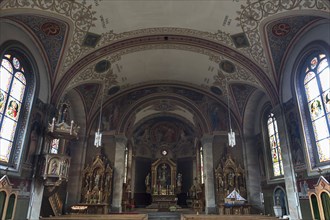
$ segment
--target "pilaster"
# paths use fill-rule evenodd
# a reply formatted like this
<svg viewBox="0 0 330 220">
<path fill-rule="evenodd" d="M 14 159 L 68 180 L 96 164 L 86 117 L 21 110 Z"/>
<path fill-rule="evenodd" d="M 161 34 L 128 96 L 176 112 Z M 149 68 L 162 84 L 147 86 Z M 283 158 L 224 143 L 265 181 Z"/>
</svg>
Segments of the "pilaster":
<svg viewBox="0 0 330 220">
<path fill-rule="evenodd" d="M 36 179 L 34 179 L 32 183 L 32 188 L 31 197 L 29 205 L 28 214 L 27 219 L 33 220 L 34 219 L 39 219 L 40 217 L 41 206 L 43 197 L 44 187 L 43 182 Z"/>
<path fill-rule="evenodd" d="M 127 142 L 127 138 L 123 135 L 116 135 L 115 138 L 116 144 L 115 151 L 114 172 L 113 192 L 112 207 L 112 211 L 115 212 L 121 212 L 122 210 L 121 204 L 122 202 L 123 182 L 124 180 L 125 158 L 125 150 Z"/>
<path fill-rule="evenodd" d="M 205 189 L 205 213 L 208 214 L 215 214 L 216 212 L 215 195 L 214 180 L 213 149 L 213 142 L 214 136 L 212 135 L 205 135 L 201 138 L 201 142 L 203 147 L 203 153 L 204 171 L 205 179 L 204 177 Z"/>
<path fill-rule="evenodd" d="M 273 110 L 277 123 L 280 140 L 282 155 L 283 166 L 284 172 L 284 177 L 288 204 L 290 219 L 297 220 L 301 219 L 301 213 L 299 200 L 297 188 L 295 175 L 290 148 L 290 144 L 288 134 L 287 126 L 285 120 L 285 116 L 283 110 L 280 106 L 276 106 Z"/>
</svg>

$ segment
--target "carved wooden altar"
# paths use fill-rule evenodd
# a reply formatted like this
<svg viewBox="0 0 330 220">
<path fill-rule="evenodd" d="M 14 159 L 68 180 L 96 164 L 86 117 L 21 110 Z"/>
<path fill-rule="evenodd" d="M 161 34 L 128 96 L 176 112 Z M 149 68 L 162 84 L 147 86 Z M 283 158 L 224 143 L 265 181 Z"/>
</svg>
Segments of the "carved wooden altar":
<svg viewBox="0 0 330 220">
<path fill-rule="evenodd" d="M 81 194 L 81 202 L 83 202 L 78 205 L 87 206 L 87 213 L 93 213 L 97 212 L 105 214 L 108 207 L 109 202 L 112 191 L 112 184 L 113 170 L 105 156 L 97 155 L 92 164 L 86 167 L 83 172 L 83 178 Z M 96 207 L 101 207 L 101 211 L 94 208 Z"/>
<path fill-rule="evenodd" d="M 233 160 L 229 154 L 226 159 L 223 163 L 220 162 L 218 166 L 215 170 L 216 186 L 216 191 L 217 201 L 220 211 L 221 214 L 235 214 L 232 212 L 227 212 L 224 210 L 225 204 L 225 198 L 235 189 L 242 197 L 246 198 L 247 194 L 246 188 L 245 177 L 244 169 Z M 244 209 L 244 211 L 238 213 L 240 214 L 248 214 L 249 211 Z M 248 207 L 250 206 L 244 205 Z"/>
<path fill-rule="evenodd" d="M 181 192 L 181 182 L 178 184 L 176 176 L 176 169 L 177 171 L 176 165 L 172 160 L 166 157 L 162 157 L 154 162 L 151 166 L 151 187 L 148 187 L 149 183 L 146 178 L 147 193 L 151 193 L 152 199 L 152 204 L 147 208 L 168 208 L 171 206 L 176 206 L 177 200 L 176 194 Z"/>
</svg>

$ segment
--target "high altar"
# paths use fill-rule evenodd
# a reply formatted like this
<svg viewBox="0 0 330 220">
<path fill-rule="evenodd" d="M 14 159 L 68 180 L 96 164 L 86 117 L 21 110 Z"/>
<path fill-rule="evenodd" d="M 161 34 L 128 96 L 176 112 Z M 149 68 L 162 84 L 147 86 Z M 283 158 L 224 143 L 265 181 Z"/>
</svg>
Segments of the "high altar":
<svg viewBox="0 0 330 220">
<path fill-rule="evenodd" d="M 165 156 L 152 163 L 151 168 L 151 177 L 150 172 L 146 178 L 146 192 L 151 194 L 152 200 L 152 204 L 147 207 L 150 208 L 167 209 L 171 207 L 177 207 L 177 198 L 176 194 L 180 193 L 182 184 L 181 179 L 181 173 L 177 174 L 177 170 L 175 162 Z"/>
</svg>

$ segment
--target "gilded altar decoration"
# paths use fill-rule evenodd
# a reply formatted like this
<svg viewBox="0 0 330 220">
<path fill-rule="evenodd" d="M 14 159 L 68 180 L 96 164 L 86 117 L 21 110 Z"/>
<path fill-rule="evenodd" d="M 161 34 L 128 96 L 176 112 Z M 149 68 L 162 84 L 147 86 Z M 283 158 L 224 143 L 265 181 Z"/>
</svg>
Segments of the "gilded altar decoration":
<svg viewBox="0 0 330 220">
<path fill-rule="evenodd" d="M 246 204 L 246 200 L 244 199 L 247 195 L 245 179 L 245 173 L 243 168 L 232 159 L 230 155 L 227 155 L 226 160 L 222 163 L 220 162 L 218 166 L 215 170 L 216 186 L 216 196 L 220 214 L 249 214 L 250 210 L 250 206 Z"/>
<path fill-rule="evenodd" d="M 83 178 L 81 194 L 81 202 L 85 204 L 107 204 L 110 200 L 112 189 L 112 184 L 113 170 L 110 163 L 106 157 L 98 154 L 91 165 L 87 165 L 83 172 Z"/>
<path fill-rule="evenodd" d="M 170 207 L 174 207 L 178 208 L 177 201 L 177 194 L 181 193 L 182 179 L 182 174 L 176 172 L 177 168 L 175 162 L 165 156 L 168 154 L 163 154 L 163 156 L 151 164 L 151 175 L 149 172 L 145 179 L 146 187 L 146 192 L 151 194 L 152 200 L 152 204 L 147 207 L 150 208 L 169 209 Z"/>
</svg>

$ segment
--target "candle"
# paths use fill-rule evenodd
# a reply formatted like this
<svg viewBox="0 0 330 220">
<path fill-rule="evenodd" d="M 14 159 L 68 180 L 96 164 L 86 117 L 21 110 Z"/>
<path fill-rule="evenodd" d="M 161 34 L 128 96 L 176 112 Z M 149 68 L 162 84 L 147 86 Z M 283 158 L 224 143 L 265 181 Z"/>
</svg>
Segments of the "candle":
<svg viewBox="0 0 330 220">
<path fill-rule="evenodd" d="M 72 119 L 71 124 L 70 131 L 70 135 L 72 135 L 73 124 L 74 122 Z"/>
<path fill-rule="evenodd" d="M 53 117 L 51 127 L 51 132 L 55 131 L 54 130 L 55 121 L 55 117 Z"/>
</svg>

